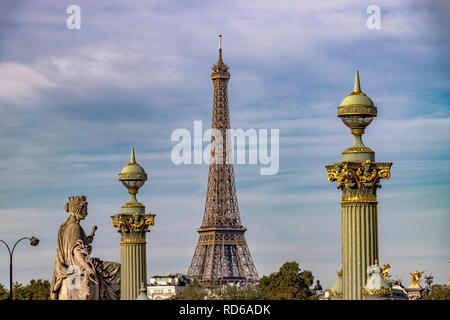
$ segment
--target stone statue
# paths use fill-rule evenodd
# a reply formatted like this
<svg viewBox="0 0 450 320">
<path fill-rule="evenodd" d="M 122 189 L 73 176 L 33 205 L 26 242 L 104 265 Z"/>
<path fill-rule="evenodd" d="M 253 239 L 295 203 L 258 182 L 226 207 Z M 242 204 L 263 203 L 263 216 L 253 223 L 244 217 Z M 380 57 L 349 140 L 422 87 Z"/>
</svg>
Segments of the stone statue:
<svg viewBox="0 0 450 320">
<path fill-rule="evenodd" d="M 425 276 L 425 283 L 427 284 L 425 289 L 427 290 L 428 294 L 430 294 L 432 290 L 433 279 L 433 275 L 431 273 L 426 275 Z"/>
<path fill-rule="evenodd" d="M 96 226 L 92 227 L 91 234 L 87 237 L 79 222 L 85 218 L 87 214 L 87 205 L 86 196 L 71 196 L 66 204 L 65 209 L 70 215 L 60 227 L 58 231 L 57 246 L 57 250 L 52 280 L 50 298 L 53 300 L 116 300 L 120 299 L 120 264 L 115 262 L 103 261 L 97 258 L 91 258 L 90 255 L 92 248 L 91 244 L 95 234 Z"/>
</svg>

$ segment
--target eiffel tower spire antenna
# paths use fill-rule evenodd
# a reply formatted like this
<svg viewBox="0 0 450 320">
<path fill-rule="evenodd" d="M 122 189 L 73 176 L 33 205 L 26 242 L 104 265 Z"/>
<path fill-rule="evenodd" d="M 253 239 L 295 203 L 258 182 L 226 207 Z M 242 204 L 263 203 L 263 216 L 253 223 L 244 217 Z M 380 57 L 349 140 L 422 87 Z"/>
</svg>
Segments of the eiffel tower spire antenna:
<svg viewBox="0 0 450 320">
<path fill-rule="evenodd" d="M 229 150 L 226 131 L 230 128 L 230 121 L 227 86 L 230 76 L 227 65 L 222 61 L 221 35 L 219 35 L 219 57 L 217 63 L 213 66 L 211 77 L 214 87 L 212 122 L 212 128 L 219 130 L 222 136 L 222 161 L 210 161 L 208 180 L 204 213 L 201 227 L 197 229 L 199 237 L 187 275 L 196 278 L 200 283 L 215 284 L 224 284 L 232 282 L 256 282 L 259 278 L 250 253 L 244 234 L 247 229 L 242 226 L 237 198 L 233 164 L 227 161 L 227 154 Z M 213 136 L 210 144 L 213 146 Z"/>
<path fill-rule="evenodd" d="M 221 44 L 222 40 L 222 35 L 220 35 L 218 36 L 219 42 L 219 60 L 222 60 L 222 48 Z"/>
</svg>

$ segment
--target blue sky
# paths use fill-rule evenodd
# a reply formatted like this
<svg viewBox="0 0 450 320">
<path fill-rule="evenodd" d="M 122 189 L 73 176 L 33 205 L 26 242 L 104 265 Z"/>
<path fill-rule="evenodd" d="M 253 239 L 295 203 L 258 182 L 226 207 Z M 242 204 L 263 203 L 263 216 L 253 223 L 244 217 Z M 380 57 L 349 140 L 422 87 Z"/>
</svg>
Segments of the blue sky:
<svg viewBox="0 0 450 320">
<path fill-rule="evenodd" d="M 110 216 L 118 212 L 128 196 L 116 176 L 128 161 L 131 147 L 135 147 L 137 160 L 150 175 L 137 198 L 156 216 L 155 225 L 148 236 L 148 275 L 186 272 L 193 254 L 203 213 L 208 170 L 207 165 L 174 165 L 170 159 L 172 130 L 179 128 L 193 129 L 194 120 L 202 120 L 205 127 L 210 125 L 212 101 L 211 67 L 217 59 L 217 34 L 223 34 L 223 58 L 230 67 L 229 97 L 232 128 L 280 128 L 280 170 L 276 176 L 260 176 L 258 165 L 235 165 L 240 212 L 250 250 L 259 274 L 266 275 L 277 270 L 286 261 L 296 260 L 302 269 L 310 269 L 326 288 L 332 286 L 340 265 L 340 192 L 328 180 L 324 166 L 340 160 L 341 152 L 352 143 L 351 133 L 336 116 L 336 107 L 352 89 L 355 70 L 360 70 L 361 88 L 378 105 L 378 116 L 368 128 L 363 138 L 366 145 L 375 150 L 377 160 L 393 162 L 392 175 L 379 192 L 379 233 L 380 263 L 391 263 L 391 274 L 409 284 L 408 272 L 416 270 L 432 272 L 437 283 L 446 283 L 450 277 L 449 196 L 450 163 L 449 60 L 449 4 L 444 1 L 171 1 L 58 1 L 3 1 L 0 5 L 0 198 L 0 238 L 11 243 L 24 235 L 34 235 L 42 240 L 37 248 L 22 243 L 15 253 L 15 280 L 26 282 L 34 278 L 50 279 L 54 263 L 57 229 L 65 218 L 64 205 L 69 195 L 86 194 L 89 202 L 89 214 L 83 225 L 88 232 L 93 224 L 98 225 L 93 254 L 105 260 L 120 261 L 119 236 L 112 227 Z M 81 7 L 81 30 L 66 29 L 66 7 L 75 3 Z M 366 8 L 373 3 L 381 8 L 381 30 L 368 30 Z M 8 284 L 8 256 L 6 248 L 0 250 L 0 283 Z"/>
</svg>

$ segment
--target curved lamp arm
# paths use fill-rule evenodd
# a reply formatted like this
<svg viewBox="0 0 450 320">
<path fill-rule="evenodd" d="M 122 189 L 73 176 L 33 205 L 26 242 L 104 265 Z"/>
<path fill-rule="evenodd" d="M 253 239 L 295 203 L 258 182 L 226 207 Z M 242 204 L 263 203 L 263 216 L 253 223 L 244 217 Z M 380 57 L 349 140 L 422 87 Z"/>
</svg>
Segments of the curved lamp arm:
<svg viewBox="0 0 450 320">
<path fill-rule="evenodd" d="M 0 242 L 4 243 L 7 248 L 9 252 L 10 256 L 12 256 L 12 253 L 7 243 L 4 241 L 0 239 Z"/>
<path fill-rule="evenodd" d="M 17 241 L 14 245 L 12 250 L 11 251 L 11 255 L 13 255 L 14 250 L 17 244 L 21 241 L 25 239 L 27 239 L 31 240 L 31 237 L 22 237 L 21 239 L 17 240 Z"/>
</svg>

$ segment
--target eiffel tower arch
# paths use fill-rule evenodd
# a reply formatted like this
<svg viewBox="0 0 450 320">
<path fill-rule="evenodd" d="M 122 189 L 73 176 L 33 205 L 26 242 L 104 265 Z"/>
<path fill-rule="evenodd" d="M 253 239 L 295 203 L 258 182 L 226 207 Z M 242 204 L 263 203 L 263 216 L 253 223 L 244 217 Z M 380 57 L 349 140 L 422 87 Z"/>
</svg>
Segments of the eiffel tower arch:
<svg viewBox="0 0 450 320">
<path fill-rule="evenodd" d="M 227 86 L 230 75 L 228 67 L 222 60 L 221 36 L 219 36 L 219 57 L 217 62 L 213 67 L 211 77 L 214 87 L 212 123 L 212 128 L 218 130 L 222 137 L 222 155 L 214 155 L 215 149 L 213 147 L 215 139 L 211 137 L 211 157 L 222 157 L 219 161 L 210 161 L 206 198 L 202 226 L 197 229 L 199 237 L 187 275 L 197 279 L 200 283 L 217 284 L 224 284 L 232 282 L 240 282 L 255 283 L 259 278 L 250 253 L 244 234 L 247 229 L 242 226 L 237 199 L 233 164 L 229 161 L 231 141 L 227 141 L 227 129 L 230 129 L 230 121 Z"/>
</svg>

